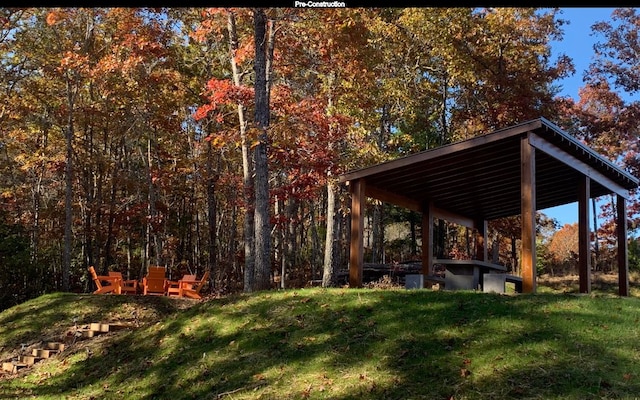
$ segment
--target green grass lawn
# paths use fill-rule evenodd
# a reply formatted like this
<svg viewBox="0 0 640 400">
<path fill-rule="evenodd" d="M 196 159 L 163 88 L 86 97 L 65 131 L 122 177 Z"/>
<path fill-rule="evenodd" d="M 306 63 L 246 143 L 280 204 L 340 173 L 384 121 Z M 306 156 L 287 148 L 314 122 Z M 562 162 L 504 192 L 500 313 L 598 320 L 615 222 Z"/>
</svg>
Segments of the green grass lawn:
<svg viewBox="0 0 640 400">
<path fill-rule="evenodd" d="M 621 298 L 611 295 L 577 295 L 543 291 L 535 295 L 502 295 L 460 291 L 456 292 L 394 289 L 306 289 L 267 292 L 196 302 L 157 297 L 60 294 L 43 296 L 0 313 L 0 348 L 4 360 L 22 344 L 65 336 L 75 319 L 79 323 L 103 321 L 139 322 L 139 327 L 76 342 L 55 358 L 44 361 L 17 375 L 0 377 L 0 399 L 28 398 L 45 399 L 477 399 L 631 399 L 640 397 L 640 298 Z"/>
</svg>

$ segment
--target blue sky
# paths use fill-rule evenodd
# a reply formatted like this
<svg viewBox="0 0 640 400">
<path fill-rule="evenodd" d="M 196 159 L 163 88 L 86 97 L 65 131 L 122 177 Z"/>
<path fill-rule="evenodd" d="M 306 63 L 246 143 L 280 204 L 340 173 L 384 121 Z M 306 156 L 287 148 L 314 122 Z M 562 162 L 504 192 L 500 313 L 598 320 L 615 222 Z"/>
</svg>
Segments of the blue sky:
<svg viewBox="0 0 640 400">
<path fill-rule="evenodd" d="M 593 45 L 603 38 L 592 35 L 591 25 L 600 21 L 610 20 L 613 8 L 593 8 L 573 7 L 569 8 L 561 8 L 562 12 L 559 17 L 570 22 L 563 26 L 564 36 L 562 41 L 552 43 L 552 53 L 554 57 L 563 52 L 573 60 L 576 72 L 574 75 L 559 82 L 562 87 L 560 95 L 569 96 L 577 100 L 579 88 L 583 85 L 582 79 L 584 71 L 588 68 L 593 56 Z M 541 210 L 547 215 L 558 220 L 561 225 L 577 222 L 577 203 Z"/>
<path fill-rule="evenodd" d="M 556 41 L 552 42 L 552 55 L 555 57 L 561 53 L 567 54 L 573 61 L 576 71 L 574 75 L 559 82 L 563 89 L 560 94 L 570 96 L 576 99 L 578 98 L 578 90 L 582 85 L 582 79 L 584 71 L 588 68 L 593 56 L 593 45 L 598 41 L 603 39 L 601 37 L 592 35 L 591 26 L 595 23 L 601 21 L 606 21 L 611 19 L 611 14 L 616 8 L 597 8 L 570 7 L 561 9 L 560 19 L 564 19 L 570 22 L 563 26 L 564 36 L 562 41 Z"/>
</svg>

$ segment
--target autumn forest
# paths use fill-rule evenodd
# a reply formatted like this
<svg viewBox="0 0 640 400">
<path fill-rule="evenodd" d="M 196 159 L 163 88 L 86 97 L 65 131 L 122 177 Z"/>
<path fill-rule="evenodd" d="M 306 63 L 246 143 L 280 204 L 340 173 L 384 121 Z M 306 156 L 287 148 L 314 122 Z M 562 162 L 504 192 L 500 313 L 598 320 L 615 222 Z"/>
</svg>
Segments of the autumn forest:
<svg viewBox="0 0 640 400">
<path fill-rule="evenodd" d="M 164 265 L 175 275 L 211 270 L 210 290 L 222 293 L 302 286 L 313 280 L 325 286 L 337 285 L 348 260 L 348 191 L 336 181 L 340 173 L 465 139 L 543 116 L 633 174 L 640 177 L 638 148 L 640 103 L 627 100 L 620 94 L 640 91 L 640 17 L 634 9 L 620 9 L 592 30 L 600 36 L 589 71 L 576 71 L 568 56 L 551 57 L 550 41 L 561 40 L 565 22 L 559 10 L 525 8 L 211 9 L 189 8 L 3 8 L 0 17 L 0 310 L 49 291 L 89 291 L 88 265 L 99 271 L 118 270 L 132 278 L 141 278 L 149 265 Z M 379 263 L 416 258 L 419 215 L 372 201 L 367 207 L 369 234 L 365 262 Z M 563 226 L 539 213 L 538 272 L 547 273 L 571 272 L 576 226 Z M 604 271 L 615 266 L 614 201 L 594 198 L 593 266 Z M 506 265 L 517 269 L 518 216 L 489 223 L 495 255 Z M 439 221 L 439 252 L 463 252 L 466 232 Z M 636 238 L 640 204 L 635 199 L 629 203 L 630 268 L 640 270 L 640 251 Z M 572 74 L 585 74 L 579 100 L 559 96 L 558 80 Z M 384 236 L 390 226 L 405 226 L 407 234 L 393 240 Z"/>
</svg>

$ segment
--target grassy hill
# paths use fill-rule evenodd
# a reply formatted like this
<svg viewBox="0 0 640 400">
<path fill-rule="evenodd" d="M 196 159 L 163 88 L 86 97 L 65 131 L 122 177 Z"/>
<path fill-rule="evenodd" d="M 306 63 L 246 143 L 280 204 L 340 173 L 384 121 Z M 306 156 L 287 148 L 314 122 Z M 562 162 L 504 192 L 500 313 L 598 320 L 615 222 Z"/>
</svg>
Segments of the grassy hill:
<svg viewBox="0 0 640 400">
<path fill-rule="evenodd" d="M 46 295 L 0 313 L 0 354 L 3 361 L 16 354 L 21 347 L 42 340 L 67 340 L 65 352 L 13 375 L 0 375 L 0 399 L 329 399 L 634 399 L 640 394 L 640 298 L 550 293 L 514 296 L 468 292 L 386 290 L 378 289 L 306 289 L 267 292 L 196 302 L 158 297 L 61 294 Z M 127 323 L 130 328 L 88 339 L 72 341 L 74 325 L 101 321 Z"/>
</svg>

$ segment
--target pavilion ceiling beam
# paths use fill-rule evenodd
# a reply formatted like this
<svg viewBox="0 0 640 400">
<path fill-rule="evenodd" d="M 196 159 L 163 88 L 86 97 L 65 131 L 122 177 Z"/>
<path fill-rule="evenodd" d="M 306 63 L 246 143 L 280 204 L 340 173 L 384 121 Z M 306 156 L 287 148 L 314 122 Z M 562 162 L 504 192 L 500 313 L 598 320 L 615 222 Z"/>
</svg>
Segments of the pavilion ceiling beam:
<svg viewBox="0 0 640 400">
<path fill-rule="evenodd" d="M 529 135 L 529 143 L 537 149 L 551 156 L 599 183 L 604 186 L 612 192 L 629 200 L 629 190 L 625 188 L 587 164 L 551 143 L 536 135 Z"/>
<path fill-rule="evenodd" d="M 452 223 L 463 226 L 473 229 L 476 228 L 476 222 L 473 218 L 467 217 L 435 206 L 431 206 L 433 217 L 439 219 L 443 219 Z"/>
<path fill-rule="evenodd" d="M 425 212 L 424 208 L 420 202 L 411 198 L 381 189 L 370 184 L 367 184 L 365 190 L 366 196 L 418 212 Z M 474 218 L 458 214 L 442 208 L 431 205 L 431 213 L 434 218 L 443 219 L 459 225 L 471 228 L 476 228 L 476 223 Z"/>
<path fill-rule="evenodd" d="M 379 188 L 370 184 L 367 185 L 365 190 L 366 196 L 385 202 L 397 205 L 401 207 L 406 208 L 413 211 L 421 212 L 422 210 L 421 203 L 408 197 Z"/>
</svg>

